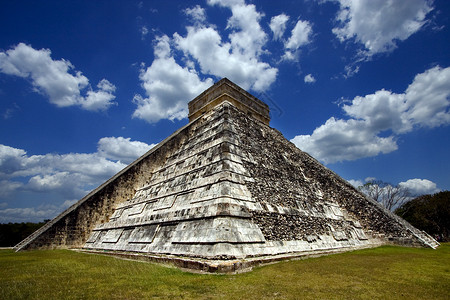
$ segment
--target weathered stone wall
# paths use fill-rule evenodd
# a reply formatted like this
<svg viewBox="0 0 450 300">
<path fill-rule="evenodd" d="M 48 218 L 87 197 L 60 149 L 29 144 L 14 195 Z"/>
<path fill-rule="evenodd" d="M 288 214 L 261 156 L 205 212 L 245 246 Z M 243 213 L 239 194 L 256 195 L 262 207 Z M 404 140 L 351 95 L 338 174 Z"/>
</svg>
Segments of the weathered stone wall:
<svg viewBox="0 0 450 300">
<path fill-rule="evenodd" d="M 241 142 L 241 149 L 247 152 L 251 160 L 245 160 L 244 164 L 254 181 L 250 181 L 246 184 L 254 199 L 261 203 L 263 207 L 270 206 L 265 212 L 253 211 L 253 221 L 260 226 L 266 240 L 293 240 L 311 238 L 312 235 L 319 235 L 330 232 L 330 224 L 336 231 L 345 232 L 350 236 L 349 229 L 355 225 L 352 220 L 358 220 L 356 227 L 362 227 L 366 233 L 370 233 L 372 237 L 403 244 L 408 240 L 410 244 L 421 244 L 404 223 L 373 201 L 368 199 L 340 177 L 322 165 L 309 155 L 295 147 L 292 143 L 285 139 L 280 132 L 246 116 L 236 109 L 231 109 Z M 320 217 L 309 216 L 298 212 L 302 207 L 319 214 L 323 213 L 328 204 L 337 205 L 344 213 L 344 219 L 338 221 Z M 270 212 L 274 207 L 283 207 L 283 214 Z"/>
<path fill-rule="evenodd" d="M 191 123 L 189 127 L 189 137 L 174 150 L 164 163 L 154 168 L 152 177 L 146 184 L 138 188 L 132 197 L 118 205 L 107 223 L 97 225 L 84 246 L 85 249 L 116 251 L 128 251 L 158 254 L 167 254 L 216 259 L 241 257 L 247 255 L 240 249 L 230 249 L 238 245 L 263 243 L 264 239 L 259 228 L 251 222 L 250 209 L 256 209 L 250 194 L 245 188 L 244 183 L 248 174 L 243 167 L 241 159 L 242 155 L 237 137 L 233 132 L 228 112 L 228 105 L 224 103 Z"/>
<path fill-rule="evenodd" d="M 115 208 L 121 203 L 133 197 L 137 189 L 150 181 L 154 169 L 161 164 L 188 138 L 190 129 L 188 125 L 175 133 L 138 160 L 133 163 L 96 189 L 29 237 L 14 247 L 19 250 L 30 249 L 50 249 L 59 248 L 82 247 L 96 225 L 108 222 Z"/>
</svg>

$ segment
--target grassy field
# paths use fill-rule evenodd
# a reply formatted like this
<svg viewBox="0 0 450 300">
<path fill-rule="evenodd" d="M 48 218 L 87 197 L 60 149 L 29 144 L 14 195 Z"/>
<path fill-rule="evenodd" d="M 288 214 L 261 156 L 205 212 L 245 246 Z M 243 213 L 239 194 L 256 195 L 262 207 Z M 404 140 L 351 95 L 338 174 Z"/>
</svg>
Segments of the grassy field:
<svg viewBox="0 0 450 300">
<path fill-rule="evenodd" d="M 367 299 L 450 299 L 450 244 L 443 244 L 437 250 L 396 247 L 389 246 L 302 260 L 288 261 L 255 268 L 252 272 L 234 275 L 210 275 L 186 273 L 174 268 L 150 263 L 122 260 L 104 256 L 80 253 L 66 250 L 19 252 L 15 253 L 11 250 L 0 250 L 0 299 L 172 299 Z"/>
</svg>

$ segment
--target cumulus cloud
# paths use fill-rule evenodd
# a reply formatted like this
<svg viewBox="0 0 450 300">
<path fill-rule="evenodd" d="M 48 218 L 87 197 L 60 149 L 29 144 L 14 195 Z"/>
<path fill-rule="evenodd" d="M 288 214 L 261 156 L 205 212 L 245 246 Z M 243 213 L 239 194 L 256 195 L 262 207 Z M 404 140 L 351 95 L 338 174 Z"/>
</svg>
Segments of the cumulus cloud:
<svg viewBox="0 0 450 300">
<path fill-rule="evenodd" d="M 243 2 L 236 4 L 227 4 L 226 2 L 218 1 L 214 1 L 218 4 L 230 8 L 232 12 L 232 16 L 228 19 L 228 28 L 233 30 L 229 37 L 233 50 L 237 50 L 242 53 L 252 56 L 256 56 L 264 51 L 263 47 L 267 40 L 267 36 L 259 23 L 260 19 L 265 15 L 256 11 L 256 7 L 252 4 L 248 5 Z"/>
<path fill-rule="evenodd" d="M 326 163 L 333 163 L 339 161 L 360 159 L 394 151 L 398 148 L 396 141 L 397 136 L 411 131 L 418 127 L 427 127 L 431 128 L 450 124 L 450 67 L 444 68 L 437 66 L 417 75 L 402 95 L 383 90 L 368 95 L 355 97 L 350 103 L 343 106 L 343 110 L 349 118 L 345 120 L 332 117 L 324 124 L 315 129 L 311 135 L 299 135 L 290 140 L 300 148 L 318 159 Z"/>
<path fill-rule="evenodd" d="M 429 12 L 433 10 L 432 1 L 424 0 L 392 1 L 378 0 L 338 0 L 340 8 L 336 18 L 337 22 L 337 26 L 332 30 L 341 42 L 352 40 L 363 45 L 362 55 L 367 56 L 371 56 L 378 53 L 387 52 L 391 51 L 396 48 L 398 41 L 403 41 L 419 30 L 426 22 L 426 17 Z"/>
<path fill-rule="evenodd" d="M 79 106 L 83 109 L 93 111 L 107 110 L 111 105 L 113 105 L 115 86 L 105 79 L 102 79 L 97 86 L 97 90 L 92 90 L 88 78 L 83 75 L 80 71 L 75 71 L 73 65 L 68 61 L 63 59 L 59 60 L 52 60 L 50 49 L 45 49 L 37 50 L 26 44 L 20 43 L 15 47 L 5 52 L 0 52 L 0 72 L 7 74 L 29 79 L 36 91 L 48 97 L 50 102 L 58 107 Z"/>
<path fill-rule="evenodd" d="M 289 19 L 289 16 L 288 16 L 283 13 L 282 14 L 272 17 L 269 26 L 271 29 L 273 33 L 273 39 L 276 40 L 281 40 L 283 36 L 286 29 L 286 24 Z"/>
<path fill-rule="evenodd" d="M 5 148 L 16 150 L 16 155 L 9 155 L 5 160 L 5 155 L 0 156 L 0 178 L 3 178 L 3 185 L 14 188 L 14 192 L 23 191 L 46 192 L 55 192 L 66 197 L 80 197 L 96 184 L 100 183 L 122 169 L 125 165 L 119 162 L 110 161 L 95 153 L 89 154 L 69 154 L 59 155 L 55 154 L 37 155 L 28 156 L 24 150 L 10 147 L 4 145 L 0 145 L 0 149 Z M 22 181 L 26 183 L 21 184 L 17 183 Z"/>
<path fill-rule="evenodd" d="M 32 176 L 22 188 L 28 192 L 49 193 L 56 193 L 64 197 L 75 197 L 80 198 L 88 192 L 86 185 L 91 184 L 88 180 L 93 178 L 96 182 L 98 179 L 93 176 L 89 176 L 80 172 L 63 172 L 55 170 L 49 174 L 40 174 Z M 81 184 L 85 182 L 85 185 Z"/>
<path fill-rule="evenodd" d="M 407 108 L 405 100 L 404 94 L 397 94 L 384 90 L 380 90 L 372 94 L 367 95 L 363 97 L 357 96 L 352 100 L 350 105 L 344 105 L 343 108 L 347 115 L 355 119 L 363 120 L 371 131 L 379 132 L 391 129 L 395 132 L 400 132 L 404 131 L 406 127 L 409 127 L 409 123 L 405 114 L 401 114 L 401 112 L 405 112 Z"/>
<path fill-rule="evenodd" d="M 262 48 L 267 40 L 267 35 L 260 26 L 259 21 L 263 16 L 263 14 L 256 11 L 256 7 L 252 4 L 248 5 L 243 1 L 225 1 L 211 0 L 207 2 L 211 5 L 217 5 L 229 8 L 232 12 L 232 16 L 228 19 L 227 28 L 233 30 L 228 36 L 230 40 L 232 49 L 246 56 L 254 57 L 263 52 Z"/>
<path fill-rule="evenodd" d="M 430 128 L 448 124 L 450 123 L 450 114 L 449 110 L 450 98 L 450 67 L 443 69 L 437 66 L 417 75 L 414 79 L 413 83 L 409 85 L 405 93 L 406 102 L 408 106 L 407 117 L 413 125 L 418 125 L 425 126 Z"/>
<path fill-rule="evenodd" d="M 307 83 L 312 83 L 316 82 L 316 79 L 314 78 L 312 74 L 307 74 L 304 78 L 304 82 Z"/>
<path fill-rule="evenodd" d="M 189 27 L 187 37 L 182 37 L 176 34 L 175 38 L 178 48 L 184 51 L 186 54 L 190 55 L 199 63 L 202 73 L 207 74 L 211 74 L 218 77 L 226 77 L 239 85 L 245 89 L 252 89 L 256 91 L 261 91 L 265 90 L 275 81 L 278 69 L 272 67 L 267 63 L 259 61 L 255 56 L 246 55 L 238 49 L 233 49 L 230 43 L 223 43 L 218 32 L 210 27 L 197 28 Z"/>
<path fill-rule="evenodd" d="M 100 155 L 106 158 L 119 161 L 128 164 L 144 154 L 157 144 L 153 144 L 149 145 L 143 142 L 137 141 L 133 141 L 129 138 L 117 137 L 104 137 L 99 140 L 98 145 L 98 151 Z"/>
<path fill-rule="evenodd" d="M 25 150 L 0 144 L 0 196 L 6 198 L 14 192 L 24 191 L 46 193 L 55 193 L 69 199 L 81 197 L 91 189 L 97 186 L 125 167 L 128 163 L 136 159 L 154 146 L 138 141 L 132 141 L 128 138 L 118 137 L 108 137 L 99 139 L 97 152 L 91 153 L 50 154 L 40 155 L 27 155 Z"/>
<path fill-rule="evenodd" d="M 10 195 L 16 191 L 18 189 L 23 186 L 23 183 L 15 181 L 7 180 L 0 180 L 0 197 L 6 197 Z"/>
<path fill-rule="evenodd" d="M 104 111 L 108 109 L 112 105 L 116 103 L 111 102 L 115 97 L 113 94 L 117 88 L 106 79 L 102 79 L 97 86 L 98 90 L 96 91 L 89 90 L 86 94 L 87 94 L 83 101 L 80 102 L 81 107 L 86 110 L 93 111 Z"/>
<path fill-rule="evenodd" d="M 204 23 L 202 22 L 206 21 L 206 16 L 204 8 L 200 7 L 200 5 L 196 5 L 196 6 L 192 8 L 188 8 L 184 10 L 184 13 L 194 21 L 194 23 Z"/>
<path fill-rule="evenodd" d="M 311 135 L 299 135 L 290 140 L 299 148 L 325 163 L 333 163 L 339 161 L 350 160 L 354 160 L 367 157 L 375 156 L 381 153 L 385 154 L 399 149 L 393 136 L 381 137 L 377 136 L 375 131 L 363 121 L 351 119 L 347 120 L 336 119 L 332 117 L 323 125 L 315 129 Z"/>
<path fill-rule="evenodd" d="M 137 107 L 133 114 L 133 117 L 142 119 L 150 123 L 156 122 L 162 119 L 179 120 L 187 117 L 188 113 L 187 108 L 187 103 L 203 91 L 213 84 L 212 79 L 201 80 L 194 69 L 180 66 L 175 60 L 171 53 L 169 36 L 163 36 L 158 38 L 154 50 L 156 57 L 151 66 L 145 69 L 141 69 L 140 79 L 143 87 L 147 95 L 147 99 L 140 95 L 136 95 L 133 100 L 136 103 Z"/>
<path fill-rule="evenodd" d="M 296 24 L 291 33 L 291 37 L 285 42 L 284 46 L 286 50 L 285 54 L 282 59 L 291 60 L 296 60 L 298 57 L 300 47 L 309 44 L 312 33 L 312 28 L 309 22 L 305 21 L 299 20 Z"/>
<path fill-rule="evenodd" d="M 232 15 L 228 20 L 227 27 L 231 32 L 228 36 L 229 41 L 223 41 L 219 33 L 212 25 L 204 24 L 198 24 L 194 26 L 187 27 L 187 35 L 183 37 L 177 33 L 174 34 L 174 40 L 178 49 L 183 51 L 185 55 L 195 60 L 200 65 L 200 71 L 204 74 L 210 74 L 219 77 L 226 77 L 233 81 L 245 89 L 252 89 L 256 91 L 264 91 L 275 81 L 278 70 L 270 66 L 268 63 L 261 61 L 260 56 L 264 51 L 263 47 L 267 40 L 267 36 L 259 24 L 262 14 L 258 13 L 254 5 L 247 5 L 242 1 L 209 1 L 210 5 L 220 5 L 231 9 Z"/>
<path fill-rule="evenodd" d="M 388 130 L 392 130 L 396 133 L 403 133 L 411 131 L 415 126 L 432 128 L 450 123 L 450 112 L 447 110 L 450 105 L 450 67 L 442 69 L 439 65 L 417 75 L 404 93 L 400 94 L 393 93 L 385 90 L 381 90 L 364 97 L 356 97 L 352 100 L 350 105 L 344 105 L 343 110 L 351 117 L 356 119 L 363 120 L 375 131 L 379 132 Z"/>
<path fill-rule="evenodd" d="M 416 179 L 410 179 L 404 182 L 400 182 L 399 185 L 400 186 L 405 188 L 409 191 L 411 196 L 415 197 L 416 196 L 428 194 L 433 194 L 441 191 L 440 190 L 435 183 L 429 180 L 425 179 L 420 179 L 414 178 Z"/>
<path fill-rule="evenodd" d="M 11 147 L 3 145 L 0 145 L 0 179 L 9 178 L 8 174 L 13 174 L 19 170 L 23 169 L 22 158 L 27 154 L 24 150 Z"/>
<path fill-rule="evenodd" d="M 214 76 L 219 78 L 226 77 L 244 88 L 260 92 L 269 88 L 276 78 L 278 70 L 260 59 L 265 52 L 264 46 L 268 39 L 266 34 L 259 23 L 263 15 L 257 11 L 255 5 L 248 5 L 243 1 L 216 1 L 212 0 L 207 2 L 211 6 L 216 5 L 230 9 L 232 14 L 227 21 L 226 29 L 229 33 L 227 39 L 223 39 L 215 25 L 207 24 L 205 9 L 198 5 L 192 8 L 185 9 L 184 13 L 192 20 L 193 25 L 186 27 L 187 33 L 184 37 L 175 31 L 172 38 L 167 35 L 163 35 L 155 39 L 154 53 L 155 58 L 149 67 L 141 69 L 140 78 L 147 97 L 136 95 L 133 100 L 137 107 L 132 116 L 152 123 L 157 122 L 162 119 L 179 120 L 187 117 L 187 103 L 214 83 L 210 76 Z"/>
<path fill-rule="evenodd" d="M 15 222 L 19 223 L 24 222 L 41 222 L 44 220 L 53 218 L 76 202 L 78 200 L 67 200 L 60 205 L 43 205 L 36 207 L 12 208 L 0 209 L 0 223 Z"/>
</svg>

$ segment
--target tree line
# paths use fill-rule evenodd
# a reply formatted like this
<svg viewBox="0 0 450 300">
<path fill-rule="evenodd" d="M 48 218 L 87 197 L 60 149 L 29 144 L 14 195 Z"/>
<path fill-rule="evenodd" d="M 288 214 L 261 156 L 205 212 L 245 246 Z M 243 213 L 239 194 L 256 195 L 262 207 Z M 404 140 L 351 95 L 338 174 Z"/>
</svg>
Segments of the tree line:
<svg viewBox="0 0 450 300">
<path fill-rule="evenodd" d="M 0 224 L 0 247 L 12 247 L 14 246 L 27 237 L 35 231 L 44 225 L 48 220 L 43 221 L 45 222 L 34 223 L 30 222 L 22 223 L 12 223 Z"/>
<path fill-rule="evenodd" d="M 414 197 L 406 187 L 399 185 L 394 185 L 378 180 L 372 180 L 357 188 L 369 197 L 380 203 L 385 207 L 401 217 L 417 228 L 426 232 L 435 238 L 436 240 L 446 242 L 450 241 L 450 191 L 445 191 L 430 195 L 422 195 Z"/>
<path fill-rule="evenodd" d="M 435 238 L 438 242 L 450 242 L 450 191 L 444 191 L 431 195 L 423 195 L 405 203 L 395 210 L 394 212 L 417 228 L 423 230 Z"/>
</svg>

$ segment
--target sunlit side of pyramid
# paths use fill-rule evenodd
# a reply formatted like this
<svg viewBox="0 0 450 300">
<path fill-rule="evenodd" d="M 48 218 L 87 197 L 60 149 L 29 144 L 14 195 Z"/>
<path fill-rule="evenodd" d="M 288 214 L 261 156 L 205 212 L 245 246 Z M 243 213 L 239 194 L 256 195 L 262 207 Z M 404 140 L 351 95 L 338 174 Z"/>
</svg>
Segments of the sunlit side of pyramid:
<svg viewBox="0 0 450 300">
<path fill-rule="evenodd" d="M 306 153 L 302 152 L 269 125 L 269 107 L 227 79 L 222 79 L 189 103 L 189 124 L 182 128 L 18 245 L 15 249 L 52 248 L 82 248 L 86 250 L 130 255 L 139 254 L 155 260 L 171 260 L 180 266 L 210 271 L 219 270 L 231 271 L 261 262 L 307 254 L 327 253 L 391 243 L 404 245 L 437 247 L 436 241 L 383 208 L 377 203 L 367 198 L 338 176 Z"/>
</svg>

